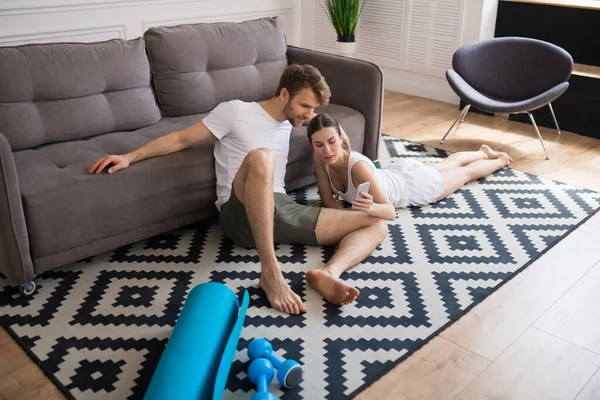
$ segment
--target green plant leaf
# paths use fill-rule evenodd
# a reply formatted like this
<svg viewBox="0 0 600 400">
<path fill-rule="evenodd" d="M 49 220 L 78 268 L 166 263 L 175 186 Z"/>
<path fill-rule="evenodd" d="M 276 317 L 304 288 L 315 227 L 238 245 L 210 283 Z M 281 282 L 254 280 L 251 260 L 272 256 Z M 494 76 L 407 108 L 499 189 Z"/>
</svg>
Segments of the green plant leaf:
<svg viewBox="0 0 600 400">
<path fill-rule="evenodd" d="M 349 36 L 355 34 L 356 28 L 366 0 L 326 0 L 325 5 L 326 13 L 336 32 L 340 36 Z"/>
</svg>

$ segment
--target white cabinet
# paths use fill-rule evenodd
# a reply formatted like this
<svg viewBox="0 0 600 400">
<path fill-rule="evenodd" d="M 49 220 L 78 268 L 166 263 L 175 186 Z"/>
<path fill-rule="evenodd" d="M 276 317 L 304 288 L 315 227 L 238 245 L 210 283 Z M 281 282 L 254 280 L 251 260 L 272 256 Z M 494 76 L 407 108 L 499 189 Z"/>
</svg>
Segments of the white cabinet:
<svg viewBox="0 0 600 400">
<path fill-rule="evenodd" d="M 407 70 L 435 75 L 442 73 L 451 66 L 452 55 L 460 45 L 460 36 L 462 24 L 462 14 L 463 0 L 405 0 L 408 4 L 408 22 L 406 32 L 406 53 L 405 66 Z"/>
</svg>

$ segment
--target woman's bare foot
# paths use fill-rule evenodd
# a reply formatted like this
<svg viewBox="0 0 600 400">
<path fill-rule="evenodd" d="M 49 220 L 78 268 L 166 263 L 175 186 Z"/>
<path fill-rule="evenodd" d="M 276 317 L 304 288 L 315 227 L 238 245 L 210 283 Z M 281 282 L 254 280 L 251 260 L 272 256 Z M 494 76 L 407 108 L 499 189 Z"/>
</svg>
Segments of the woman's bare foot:
<svg viewBox="0 0 600 400">
<path fill-rule="evenodd" d="M 316 290 L 324 298 L 328 301 L 335 304 L 342 305 L 352 304 L 360 294 L 359 290 L 345 283 L 330 272 L 325 268 L 316 269 L 308 271 L 306 277 L 308 284 Z"/>
<path fill-rule="evenodd" d="M 512 157 L 511 159 L 506 153 L 502 153 L 496 158 L 504 161 L 504 166 L 505 166 L 509 165 L 512 161 Z"/>
<path fill-rule="evenodd" d="M 506 165 L 510 164 L 513 160 L 512 159 L 507 153 L 494 150 L 487 145 L 482 145 L 479 150 L 487 155 L 489 159 L 494 159 L 503 158 L 507 161 Z"/>
<path fill-rule="evenodd" d="M 282 312 L 289 314 L 298 314 L 301 312 L 306 312 L 307 308 L 298 295 L 292 291 L 279 270 L 274 273 L 262 272 L 261 275 L 259 284 L 261 288 L 265 292 L 270 303 L 273 307 Z"/>
</svg>

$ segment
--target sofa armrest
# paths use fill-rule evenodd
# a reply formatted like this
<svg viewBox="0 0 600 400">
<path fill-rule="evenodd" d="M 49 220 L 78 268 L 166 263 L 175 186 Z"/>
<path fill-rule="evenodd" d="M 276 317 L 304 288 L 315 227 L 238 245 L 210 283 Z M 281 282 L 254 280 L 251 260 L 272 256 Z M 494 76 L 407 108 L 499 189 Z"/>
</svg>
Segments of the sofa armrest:
<svg viewBox="0 0 600 400">
<path fill-rule="evenodd" d="M 375 64 L 361 60 L 336 55 L 292 46 L 288 46 L 287 51 L 288 60 L 290 64 L 310 64 L 317 68 L 324 76 L 332 92 L 331 103 L 349 107 L 361 113 L 365 118 L 365 133 L 363 154 L 373 160 L 378 159 L 381 129 L 383 98 L 383 74 L 380 68 Z"/>
<path fill-rule="evenodd" d="M 21 284 L 33 279 L 35 275 L 31 258 L 29 240 L 20 193 L 20 189 L 14 159 L 10 145 L 6 138 L 0 132 L 0 272 L 6 276 L 11 284 Z"/>
</svg>

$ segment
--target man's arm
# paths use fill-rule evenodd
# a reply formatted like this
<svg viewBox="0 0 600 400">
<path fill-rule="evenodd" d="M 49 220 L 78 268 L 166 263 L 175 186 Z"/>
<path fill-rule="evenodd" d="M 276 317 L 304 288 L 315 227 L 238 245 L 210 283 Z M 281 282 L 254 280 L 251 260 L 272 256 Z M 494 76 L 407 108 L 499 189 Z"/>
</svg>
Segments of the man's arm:
<svg viewBox="0 0 600 400">
<path fill-rule="evenodd" d="M 104 170 L 108 165 L 113 165 L 108 169 L 108 173 L 113 173 L 121 169 L 127 168 L 131 164 L 149 158 L 168 154 L 180 151 L 187 148 L 210 142 L 217 139 L 201 120 L 200 122 L 193 125 L 182 130 L 171 133 L 155 139 L 140 147 L 124 155 L 108 155 L 90 165 L 88 169 L 88 173 L 94 173 L 98 174 Z"/>
<path fill-rule="evenodd" d="M 201 120 L 200 122 L 186 128 L 155 139 L 143 146 L 127 154 L 131 163 L 143 160 L 149 158 L 168 154 L 184 150 L 189 147 L 197 146 L 201 144 L 216 140 L 215 136 L 211 132 Z"/>
<path fill-rule="evenodd" d="M 344 150 L 351 151 L 351 147 L 349 138 L 345 132 L 342 126 L 340 124 L 341 138 L 343 143 L 346 144 L 347 148 Z"/>
</svg>

